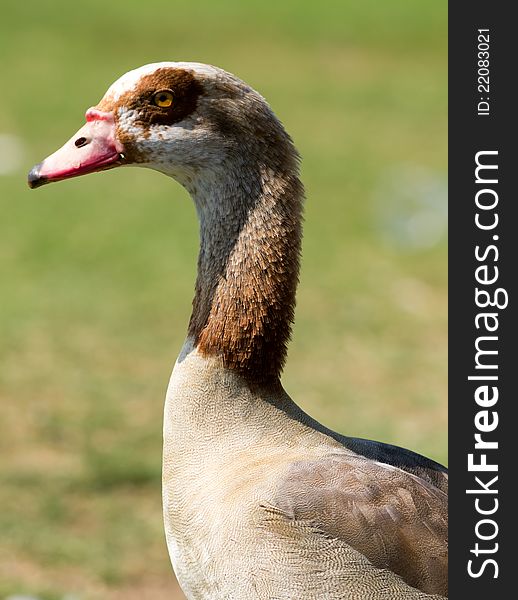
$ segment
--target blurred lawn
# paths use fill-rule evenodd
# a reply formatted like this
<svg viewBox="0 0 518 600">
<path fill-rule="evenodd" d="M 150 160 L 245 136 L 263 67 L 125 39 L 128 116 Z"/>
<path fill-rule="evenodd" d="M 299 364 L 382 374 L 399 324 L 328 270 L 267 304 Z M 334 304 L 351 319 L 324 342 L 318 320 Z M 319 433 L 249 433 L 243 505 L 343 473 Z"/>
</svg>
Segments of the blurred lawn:
<svg viewBox="0 0 518 600">
<path fill-rule="evenodd" d="M 15 593 L 34 593 L 45 599 L 157 599 L 177 597 L 162 533 L 160 486 L 162 403 L 170 371 L 185 334 L 195 274 L 198 231 L 193 208 L 184 190 L 163 176 L 137 169 L 100 174 L 29 192 L 25 182 L 27 169 L 62 144 L 82 124 L 84 109 L 96 103 L 110 83 L 128 69 L 158 60 L 193 60 L 217 64 L 245 79 L 268 99 L 301 150 L 307 199 L 303 268 L 294 336 L 284 386 L 307 411 L 338 431 L 406 446 L 446 462 L 446 253 L 441 220 L 431 232 L 429 226 L 443 210 L 446 167 L 446 2 L 347 0 L 337 2 L 197 0 L 196 4 L 166 0 L 80 3 L 3 0 L 0 27 L 0 60 L 3 84 L 0 99 L 0 132 L 23 140 L 23 160 L 0 178 L 0 395 L 2 419 L 0 442 L 0 599 Z"/>
</svg>

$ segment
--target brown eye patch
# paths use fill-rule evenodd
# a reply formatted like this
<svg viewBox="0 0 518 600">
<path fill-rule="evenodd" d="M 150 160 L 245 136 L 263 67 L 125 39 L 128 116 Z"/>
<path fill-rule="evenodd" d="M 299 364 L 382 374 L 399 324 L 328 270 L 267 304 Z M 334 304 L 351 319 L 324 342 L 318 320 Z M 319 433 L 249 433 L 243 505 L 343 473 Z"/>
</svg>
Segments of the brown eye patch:
<svg viewBox="0 0 518 600">
<path fill-rule="evenodd" d="M 109 100 L 101 102 L 97 108 L 101 110 L 114 110 L 121 107 L 136 111 L 138 115 L 138 122 L 144 126 L 158 125 L 172 125 L 181 121 L 193 113 L 197 106 L 198 99 L 203 91 L 201 84 L 197 81 L 192 72 L 183 69 L 168 67 L 164 67 L 142 77 L 135 88 L 121 95 L 116 102 L 108 106 Z"/>
</svg>

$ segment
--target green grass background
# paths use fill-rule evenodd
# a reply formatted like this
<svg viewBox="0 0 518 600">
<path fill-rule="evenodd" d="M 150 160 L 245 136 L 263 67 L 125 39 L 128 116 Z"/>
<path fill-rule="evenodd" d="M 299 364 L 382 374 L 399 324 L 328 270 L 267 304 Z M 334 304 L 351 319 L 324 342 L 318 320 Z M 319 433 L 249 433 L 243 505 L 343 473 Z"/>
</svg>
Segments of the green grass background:
<svg viewBox="0 0 518 600">
<path fill-rule="evenodd" d="M 341 432 L 403 445 L 446 462 L 446 253 L 444 236 L 425 245 L 413 228 L 412 214 L 432 197 L 431 212 L 420 216 L 426 221 L 443 210 L 446 169 L 446 1 L 424 2 L 405 0 L 275 1 L 199 0 L 195 3 L 160 0 L 79 3 L 3 0 L 0 22 L 0 132 L 18 136 L 24 143 L 23 165 L 0 178 L 0 599 L 16 593 L 31 593 L 47 600 L 180 598 L 169 564 L 162 532 L 160 486 L 162 405 L 169 374 L 185 334 L 195 274 L 198 226 L 187 192 L 162 175 L 137 169 L 114 171 L 29 191 L 25 182 L 28 169 L 58 147 L 81 126 L 85 109 L 97 102 L 112 81 L 129 69 L 158 60 L 189 60 L 214 63 L 242 77 L 265 96 L 292 135 L 302 155 L 307 198 L 303 264 L 295 330 L 283 383 L 290 393 L 313 416 Z"/>
</svg>

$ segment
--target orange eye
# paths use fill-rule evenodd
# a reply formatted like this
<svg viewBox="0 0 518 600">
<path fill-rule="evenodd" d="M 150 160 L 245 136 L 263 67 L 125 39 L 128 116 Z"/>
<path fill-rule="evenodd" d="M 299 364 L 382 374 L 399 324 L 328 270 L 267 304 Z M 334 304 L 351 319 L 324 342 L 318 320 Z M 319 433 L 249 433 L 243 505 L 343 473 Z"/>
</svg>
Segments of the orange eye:
<svg viewBox="0 0 518 600">
<path fill-rule="evenodd" d="M 156 93 L 153 98 L 154 104 L 160 107 L 165 108 L 170 107 L 173 103 L 173 95 L 170 91 L 164 90 Z"/>
</svg>

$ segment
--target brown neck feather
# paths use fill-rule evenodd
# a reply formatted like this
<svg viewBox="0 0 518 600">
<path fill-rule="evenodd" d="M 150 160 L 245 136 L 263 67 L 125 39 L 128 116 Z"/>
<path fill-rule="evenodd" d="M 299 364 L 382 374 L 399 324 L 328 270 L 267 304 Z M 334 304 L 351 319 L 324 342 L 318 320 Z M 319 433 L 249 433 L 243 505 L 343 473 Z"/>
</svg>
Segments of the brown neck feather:
<svg viewBox="0 0 518 600">
<path fill-rule="evenodd" d="M 189 329 L 189 333 L 201 354 L 221 357 L 224 365 L 242 375 L 251 383 L 277 384 L 284 364 L 293 321 L 300 255 L 303 188 L 298 178 L 297 156 L 290 143 L 281 159 L 272 161 L 269 166 L 252 166 L 242 163 L 206 185 L 207 193 L 199 190 L 194 195 L 200 220 L 201 242 L 195 295 Z"/>
</svg>

